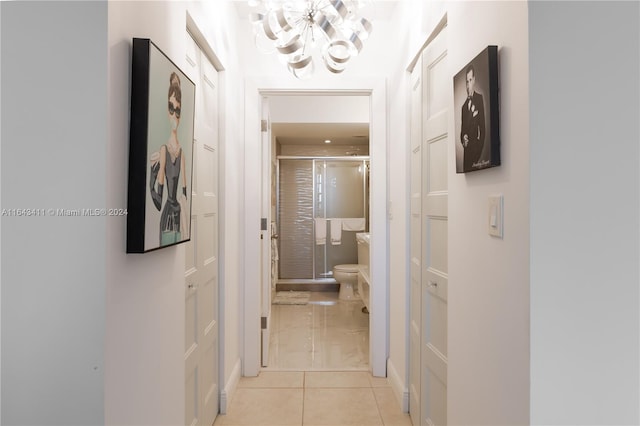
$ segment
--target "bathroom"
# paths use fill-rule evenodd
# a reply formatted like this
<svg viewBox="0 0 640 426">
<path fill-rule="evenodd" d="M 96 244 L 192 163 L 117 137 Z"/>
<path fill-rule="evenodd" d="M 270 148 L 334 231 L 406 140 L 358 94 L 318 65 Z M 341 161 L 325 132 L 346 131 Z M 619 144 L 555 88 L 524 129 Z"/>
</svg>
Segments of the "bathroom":
<svg viewBox="0 0 640 426">
<path fill-rule="evenodd" d="M 366 112 L 339 122 L 292 123 L 290 114 L 286 122 L 280 121 L 278 109 L 287 104 L 285 98 L 270 101 L 272 150 L 272 302 L 268 362 L 263 362 L 263 368 L 274 370 L 369 370 L 369 347 L 368 272 L 364 264 L 368 264 L 370 185 L 368 98 L 351 96 L 346 99 L 354 111 Z M 315 105 L 323 104 L 314 98 Z M 290 98 L 287 108 L 291 108 Z"/>
</svg>

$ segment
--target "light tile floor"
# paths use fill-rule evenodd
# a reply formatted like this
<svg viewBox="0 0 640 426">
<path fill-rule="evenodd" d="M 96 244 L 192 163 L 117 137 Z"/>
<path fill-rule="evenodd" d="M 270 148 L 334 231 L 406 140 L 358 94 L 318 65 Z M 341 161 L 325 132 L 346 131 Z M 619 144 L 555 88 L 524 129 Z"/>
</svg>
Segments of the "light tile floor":
<svg viewBox="0 0 640 426">
<path fill-rule="evenodd" d="M 226 415 L 218 415 L 214 426 L 268 426 L 309 425 L 342 426 L 352 425 L 367 426 L 381 425 L 388 426 L 411 426 L 410 415 L 401 412 L 401 408 L 386 379 L 372 377 L 369 372 L 357 371 L 341 371 L 337 372 L 321 371 L 310 372 L 274 371 L 262 371 L 257 378 L 241 378 Z"/>
<path fill-rule="evenodd" d="M 362 312 L 364 305 L 360 300 L 350 301 L 338 300 L 338 292 L 312 292 L 309 303 L 305 305 L 272 305 L 270 342 L 269 347 L 269 361 L 266 370 L 317 371 L 358 370 L 367 371 L 369 362 L 369 315 Z"/>
<path fill-rule="evenodd" d="M 363 302 L 338 300 L 338 293 L 324 292 L 312 292 L 308 305 L 272 305 L 272 316 L 269 367 L 262 370 L 258 377 L 242 378 L 229 405 L 226 415 L 218 415 L 215 426 L 319 425 L 330 426 L 356 425 L 363 426 L 384 425 L 400 426 L 411 425 L 410 416 L 401 412 L 401 407 L 386 379 L 372 377 L 368 371 L 369 351 L 369 315 L 362 313 Z"/>
</svg>

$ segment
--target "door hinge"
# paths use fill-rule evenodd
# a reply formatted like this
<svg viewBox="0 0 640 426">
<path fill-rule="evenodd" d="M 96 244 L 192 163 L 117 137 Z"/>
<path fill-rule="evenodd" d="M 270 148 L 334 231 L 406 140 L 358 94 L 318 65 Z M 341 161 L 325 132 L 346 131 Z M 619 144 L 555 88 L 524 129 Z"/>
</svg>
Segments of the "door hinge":
<svg viewBox="0 0 640 426">
<path fill-rule="evenodd" d="M 267 317 L 261 317 L 261 329 L 267 329 Z"/>
<path fill-rule="evenodd" d="M 261 119 L 261 130 L 262 132 L 266 132 L 268 129 L 268 121 L 263 119 L 262 121 Z"/>
</svg>

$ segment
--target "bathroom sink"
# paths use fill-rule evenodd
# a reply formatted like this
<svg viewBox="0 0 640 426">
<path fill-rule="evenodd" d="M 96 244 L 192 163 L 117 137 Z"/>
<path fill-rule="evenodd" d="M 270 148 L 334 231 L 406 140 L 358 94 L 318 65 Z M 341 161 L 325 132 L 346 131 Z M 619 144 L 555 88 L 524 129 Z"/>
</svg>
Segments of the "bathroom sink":
<svg viewBox="0 0 640 426">
<path fill-rule="evenodd" d="M 357 233 L 356 237 L 358 245 L 358 263 L 367 280 L 369 280 L 369 267 L 370 245 L 370 233 Z"/>
</svg>

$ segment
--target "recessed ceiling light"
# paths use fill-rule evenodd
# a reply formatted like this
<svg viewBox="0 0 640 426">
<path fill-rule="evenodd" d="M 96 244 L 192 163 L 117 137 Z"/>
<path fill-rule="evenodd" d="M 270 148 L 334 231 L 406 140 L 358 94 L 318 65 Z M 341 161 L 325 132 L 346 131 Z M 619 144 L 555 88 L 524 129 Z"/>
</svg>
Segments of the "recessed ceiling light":
<svg viewBox="0 0 640 426">
<path fill-rule="evenodd" d="M 323 142 L 327 144 L 331 143 L 331 140 L 328 139 Z"/>
</svg>

